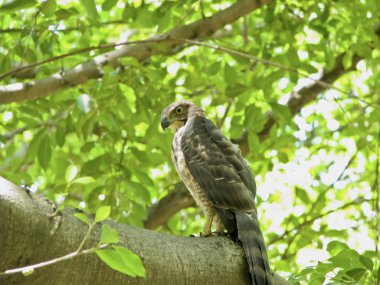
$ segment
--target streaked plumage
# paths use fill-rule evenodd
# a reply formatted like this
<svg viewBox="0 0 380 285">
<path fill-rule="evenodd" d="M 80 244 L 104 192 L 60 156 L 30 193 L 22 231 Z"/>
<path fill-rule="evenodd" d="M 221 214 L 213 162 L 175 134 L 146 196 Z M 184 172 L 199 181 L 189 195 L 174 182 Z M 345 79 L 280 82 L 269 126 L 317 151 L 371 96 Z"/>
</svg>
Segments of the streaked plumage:
<svg viewBox="0 0 380 285">
<path fill-rule="evenodd" d="M 186 186 L 196 201 L 204 210 L 206 217 L 206 223 L 202 235 L 207 236 L 211 234 L 211 226 L 214 221 L 219 232 L 224 227 L 230 235 L 238 239 L 242 243 L 250 270 L 253 284 L 259 285 L 274 284 L 270 270 L 263 237 L 258 222 L 255 202 L 256 188 L 255 182 L 250 169 L 237 147 L 209 120 L 205 117 L 203 111 L 190 101 L 179 101 L 168 106 L 162 113 L 161 124 L 164 129 L 168 127 L 172 128 L 176 131 L 172 145 L 172 159 L 178 173 Z"/>
</svg>

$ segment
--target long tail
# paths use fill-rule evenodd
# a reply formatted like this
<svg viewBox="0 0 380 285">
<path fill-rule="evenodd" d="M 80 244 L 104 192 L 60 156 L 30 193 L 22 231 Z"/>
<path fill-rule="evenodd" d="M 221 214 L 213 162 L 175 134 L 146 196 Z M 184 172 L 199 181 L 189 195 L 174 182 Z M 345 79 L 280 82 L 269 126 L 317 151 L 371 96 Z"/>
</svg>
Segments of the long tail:
<svg viewBox="0 0 380 285">
<path fill-rule="evenodd" d="M 258 221 L 256 212 L 251 213 L 253 214 L 248 214 L 242 211 L 236 211 L 235 214 L 238 232 L 238 238 L 241 242 L 244 250 L 252 279 L 252 285 L 274 285 L 275 283 L 271 273 L 265 245 L 262 233 L 260 229 Z"/>
</svg>

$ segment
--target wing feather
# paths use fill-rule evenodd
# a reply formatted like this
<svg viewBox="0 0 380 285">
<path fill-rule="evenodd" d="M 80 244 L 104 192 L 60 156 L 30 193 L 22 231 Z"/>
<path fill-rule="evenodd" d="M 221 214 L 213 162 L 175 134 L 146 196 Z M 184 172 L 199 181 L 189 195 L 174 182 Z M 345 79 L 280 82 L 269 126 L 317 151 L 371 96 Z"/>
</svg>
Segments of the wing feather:
<svg viewBox="0 0 380 285">
<path fill-rule="evenodd" d="M 244 159 L 243 159 L 237 146 L 224 136 L 220 130 L 209 120 L 204 117 L 197 116 L 191 119 L 187 122 L 181 138 L 181 148 L 185 158 L 188 167 L 194 179 L 196 180 L 215 207 L 219 208 L 252 211 L 255 207 L 254 197 L 256 189 L 255 182 L 249 167 Z"/>
</svg>

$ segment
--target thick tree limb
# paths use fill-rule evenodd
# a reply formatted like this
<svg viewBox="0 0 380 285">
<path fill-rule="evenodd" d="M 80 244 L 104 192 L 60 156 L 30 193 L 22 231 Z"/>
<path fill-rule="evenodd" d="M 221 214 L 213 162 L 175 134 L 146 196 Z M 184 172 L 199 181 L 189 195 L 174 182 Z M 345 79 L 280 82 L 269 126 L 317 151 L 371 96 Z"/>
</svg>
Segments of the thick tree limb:
<svg viewBox="0 0 380 285">
<path fill-rule="evenodd" d="M 147 229 L 155 229 L 168 221 L 170 217 L 179 211 L 185 208 L 191 207 L 196 205 L 194 200 L 185 186 L 182 182 L 178 182 L 169 194 L 163 198 L 151 208 L 148 214 L 147 220 L 145 221 L 144 226 Z"/>
<path fill-rule="evenodd" d="M 55 73 L 51 76 L 46 78 L 25 83 L 17 83 L 4 86 L 0 86 L 0 104 L 29 100 L 47 96 L 62 89 L 67 88 L 81 84 L 92 78 L 99 78 L 102 74 L 102 66 L 109 65 L 117 66 L 120 58 L 129 56 L 135 58 L 140 61 L 144 60 L 155 54 L 162 54 L 167 53 L 182 46 L 182 44 L 175 39 L 202 39 L 208 37 L 226 25 L 231 23 L 268 3 L 272 2 L 272 0 L 253 1 L 254 0 L 240 0 L 226 9 L 212 16 L 175 29 L 165 34 L 153 38 L 151 42 L 144 43 L 131 46 L 125 46 L 119 49 L 98 56 L 86 62 L 64 72 Z"/>
<path fill-rule="evenodd" d="M 21 274 L 0 275 L 0 284 L 26 284 L 30 285 L 39 284 L 61 285 L 68 284 L 153 284 L 157 285 L 184 284 L 250 284 L 249 275 L 242 249 L 238 244 L 226 238 L 200 238 L 178 237 L 120 224 L 113 222 L 106 222 L 111 226 L 119 231 L 121 244 L 127 247 L 141 256 L 147 272 L 146 279 L 140 278 L 133 278 L 114 271 L 101 262 L 96 255 L 84 255 L 36 270 L 32 275 L 26 277 Z M 0 251 L 2 255 L 0 262 L 0 272 L 17 267 L 35 264 L 65 255 L 76 250 L 86 234 L 88 226 L 73 216 L 74 209 L 66 209 L 61 212 L 60 218 L 50 219 L 49 215 L 55 211 L 51 202 L 28 192 L 0 177 Z M 91 234 L 84 248 L 94 247 L 99 242 L 100 224 Z M 289 284 L 275 274 L 278 284 Z"/>
</svg>

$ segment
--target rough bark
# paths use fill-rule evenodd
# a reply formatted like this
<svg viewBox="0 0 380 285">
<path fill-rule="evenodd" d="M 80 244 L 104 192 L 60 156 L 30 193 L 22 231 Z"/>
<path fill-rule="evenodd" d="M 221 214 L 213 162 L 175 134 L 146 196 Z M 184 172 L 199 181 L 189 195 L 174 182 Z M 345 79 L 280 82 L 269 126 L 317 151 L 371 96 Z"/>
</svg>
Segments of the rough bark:
<svg viewBox="0 0 380 285">
<path fill-rule="evenodd" d="M 19 102 L 44 97 L 52 94 L 62 89 L 79 85 L 84 83 L 88 80 L 94 78 L 98 78 L 102 76 L 102 68 L 107 65 L 117 66 L 119 58 L 126 57 L 133 57 L 140 61 L 145 60 L 151 56 L 157 54 L 165 54 L 170 52 L 179 51 L 183 43 L 176 40 L 181 39 L 203 39 L 210 36 L 218 30 L 266 4 L 272 2 L 272 0 L 253 1 L 254 0 L 240 0 L 224 10 L 216 14 L 211 17 L 202 19 L 191 24 L 179 27 L 165 34 L 159 35 L 153 38 L 149 42 L 125 46 L 119 49 L 99 55 L 88 61 L 63 72 L 56 73 L 46 78 L 25 83 L 15 83 L 4 86 L 0 86 L 0 104 L 15 102 Z"/>
<path fill-rule="evenodd" d="M 108 221 L 106 222 L 119 231 L 120 243 L 141 256 L 146 269 L 146 278 L 133 278 L 114 271 L 105 265 L 95 254 L 78 257 L 39 269 L 29 276 L 23 276 L 22 274 L 0 275 L 0 284 L 26 284 L 30 285 L 45 284 L 53 285 L 74 284 L 153 284 L 157 285 L 184 284 L 250 284 L 249 274 L 242 249 L 238 244 L 226 238 L 200 238 L 178 237 Z M 0 272 L 13 268 L 29 265 L 45 261 L 65 255 L 76 250 L 88 230 L 88 226 L 73 216 L 75 210 L 66 208 L 54 220 L 48 217 L 54 212 L 53 204 L 45 198 L 32 194 L 0 177 L 0 251 L 2 255 L 0 262 Z M 84 248 L 89 248 L 95 246 L 99 240 L 100 224 L 92 232 Z M 275 275 L 279 285 L 289 283 Z"/>
</svg>

